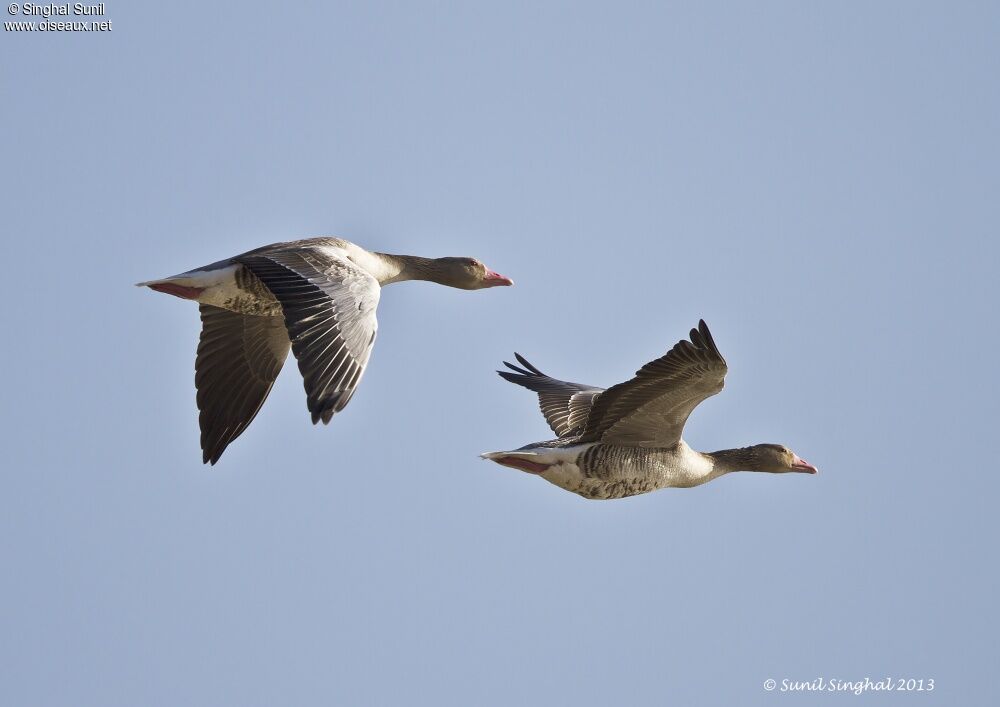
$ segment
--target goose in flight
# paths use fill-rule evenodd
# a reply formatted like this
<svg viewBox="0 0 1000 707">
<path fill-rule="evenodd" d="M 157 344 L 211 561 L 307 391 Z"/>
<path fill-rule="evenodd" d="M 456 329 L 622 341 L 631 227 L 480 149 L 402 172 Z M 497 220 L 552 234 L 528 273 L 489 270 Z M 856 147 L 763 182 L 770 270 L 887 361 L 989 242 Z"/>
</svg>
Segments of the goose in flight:
<svg viewBox="0 0 1000 707">
<path fill-rule="evenodd" d="M 376 310 L 382 285 L 408 280 L 424 280 L 466 290 L 513 285 L 510 279 L 495 272 L 476 259 L 464 257 L 427 258 L 371 252 L 343 239 L 324 237 L 273 244 L 171 277 L 137 284 L 199 303 L 202 327 L 195 365 L 203 463 L 215 464 L 229 444 L 245 430 L 262 406 L 291 347 L 302 375 L 312 421 L 326 423 L 349 403 L 364 373 L 376 335 Z"/>
<path fill-rule="evenodd" d="M 607 389 L 559 380 L 544 374 L 519 354 L 515 354 L 520 366 L 504 362 L 509 371 L 497 371 L 503 378 L 538 393 L 541 412 L 558 439 L 528 445 L 517 450 L 486 453 L 481 456 L 496 463 L 534 474 L 562 488 L 590 499 L 616 499 L 670 487 L 693 487 L 733 471 L 791 472 L 814 473 L 818 470 L 783 445 L 768 444 L 704 453 L 693 450 L 682 440 L 682 430 L 691 412 L 699 403 L 723 389 L 727 366 L 703 320 L 696 329 L 690 331 L 690 340 L 681 340 L 666 354 L 640 368 L 634 378 Z"/>
</svg>

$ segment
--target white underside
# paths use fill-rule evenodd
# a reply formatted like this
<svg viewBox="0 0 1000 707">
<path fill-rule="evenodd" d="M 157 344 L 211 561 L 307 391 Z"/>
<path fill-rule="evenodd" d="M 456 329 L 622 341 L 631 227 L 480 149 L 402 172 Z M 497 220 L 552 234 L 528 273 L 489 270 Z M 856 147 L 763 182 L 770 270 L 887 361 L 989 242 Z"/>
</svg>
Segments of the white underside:
<svg viewBox="0 0 1000 707">
<path fill-rule="evenodd" d="M 225 308 L 225 302 L 232 300 L 243 294 L 236 285 L 235 272 L 239 266 L 234 264 L 223 268 L 208 270 L 194 270 L 166 278 L 137 283 L 138 287 L 167 283 L 180 285 L 186 287 L 199 288 L 204 290 L 197 300 L 199 303 L 212 305 Z"/>
<path fill-rule="evenodd" d="M 485 453 L 482 458 L 498 461 L 505 457 L 512 457 L 550 466 L 537 475 L 564 489 L 588 498 L 614 498 L 670 487 L 684 488 L 700 485 L 725 473 L 716 469 L 710 459 L 698 453 L 681 440 L 677 447 L 648 462 L 638 459 L 624 460 L 620 466 L 600 470 L 598 474 L 584 475 L 576 461 L 593 443 L 583 444 L 555 449 L 544 447 Z"/>
<path fill-rule="evenodd" d="M 577 460 L 593 443 L 584 444 L 561 448 L 552 448 L 542 447 L 511 451 L 490 452 L 482 454 L 482 458 L 496 461 L 505 457 L 511 457 L 524 460 L 538 464 L 548 465 L 548 469 L 537 475 L 554 484 L 577 494 L 587 480 L 577 464 Z"/>
</svg>

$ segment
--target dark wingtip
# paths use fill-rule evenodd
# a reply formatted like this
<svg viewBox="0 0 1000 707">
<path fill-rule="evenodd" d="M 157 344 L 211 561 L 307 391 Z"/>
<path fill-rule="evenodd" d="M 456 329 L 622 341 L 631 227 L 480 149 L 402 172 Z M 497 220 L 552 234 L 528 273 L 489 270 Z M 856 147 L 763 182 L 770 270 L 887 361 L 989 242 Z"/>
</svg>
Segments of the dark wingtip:
<svg viewBox="0 0 1000 707">
<path fill-rule="evenodd" d="M 205 439 L 203 438 L 201 442 L 202 453 L 202 464 L 213 465 L 220 459 L 229 443 L 223 443 L 223 439 Z"/>
<path fill-rule="evenodd" d="M 517 366 L 507 361 L 503 361 L 503 364 L 512 370 L 522 375 L 530 375 L 528 371 Z"/>
<path fill-rule="evenodd" d="M 721 357 L 721 353 L 718 348 L 710 331 L 705 321 L 702 318 L 699 322 L 699 329 L 707 345 L 713 352 Z"/>
<path fill-rule="evenodd" d="M 325 408 L 311 411 L 311 420 L 313 425 L 317 425 L 321 422 L 325 425 L 329 424 L 336 410 L 331 407 L 327 407 Z"/>
<path fill-rule="evenodd" d="M 705 348 L 717 351 L 710 332 L 704 319 L 700 319 L 696 329 L 691 329 L 689 336 L 691 342 L 698 348 Z"/>
<path fill-rule="evenodd" d="M 320 411 L 320 416 L 323 423 L 325 425 L 329 424 L 335 414 L 341 410 L 346 406 L 349 397 L 345 400 L 342 395 L 338 395 L 338 396 L 330 400 L 323 410 Z"/>
<path fill-rule="evenodd" d="M 515 352 L 515 358 L 524 366 L 530 371 L 536 375 L 543 376 L 546 375 L 541 372 L 538 368 L 533 365 L 525 358 L 517 352 Z"/>
</svg>

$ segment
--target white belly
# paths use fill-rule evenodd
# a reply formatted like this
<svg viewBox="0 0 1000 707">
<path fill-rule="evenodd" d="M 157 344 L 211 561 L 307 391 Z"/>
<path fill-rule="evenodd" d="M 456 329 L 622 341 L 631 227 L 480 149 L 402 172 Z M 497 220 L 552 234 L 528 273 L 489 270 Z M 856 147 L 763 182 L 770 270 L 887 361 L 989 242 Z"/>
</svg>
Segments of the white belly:
<svg viewBox="0 0 1000 707">
<path fill-rule="evenodd" d="M 591 499 L 613 499 L 636 495 L 667 487 L 689 487 L 699 485 L 717 477 L 722 472 L 716 472 L 711 461 L 681 442 L 678 446 L 668 449 L 625 448 L 591 443 L 556 449 L 540 446 L 513 451 L 492 453 L 482 456 L 496 460 L 511 457 L 527 460 L 533 464 L 548 465 L 545 469 L 537 472 L 542 478 L 566 490 Z"/>
</svg>

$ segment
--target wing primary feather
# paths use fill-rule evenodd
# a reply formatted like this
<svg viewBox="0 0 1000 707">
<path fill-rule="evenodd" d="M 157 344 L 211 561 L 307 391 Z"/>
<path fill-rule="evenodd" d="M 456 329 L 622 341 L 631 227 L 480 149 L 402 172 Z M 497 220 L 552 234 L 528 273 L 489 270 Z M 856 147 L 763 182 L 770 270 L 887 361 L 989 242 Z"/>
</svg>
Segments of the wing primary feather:
<svg viewBox="0 0 1000 707">
<path fill-rule="evenodd" d="M 564 381 L 553 378 L 543 373 L 520 354 L 515 352 L 515 358 L 524 368 L 515 365 L 507 361 L 502 361 L 509 371 L 497 370 L 497 374 L 504 379 L 538 393 L 539 407 L 551 429 L 561 438 L 578 432 L 585 421 L 593 402 L 603 389 L 592 386 Z M 587 393 L 578 400 L 573 398 L 581 393 Z"/>
<path fill-rule="evenodd" d="M 281 303 L 289 338 L 302 375 L 307 397 L 307 405 L 313 423 L 328 423 L 350 400 L 367 364 L 377 328 L 375 313 L 379 292 L 378 281 L 346 259 L 326 253 L 281 251 L 247 257 L 240 261 L 258 276 Z"/>
<path fill-rule="evenodd" d="M 515 357 L 523 366 L 536 375 L 542 376 L 546 375 L 528 361 L 519 353 L 515 352 Z"/>
<path fill-rule="evenodd" d="M 587 418 L 585 428 L 579 437 L 581 442 L 600 441 L 648 447 L 669 446 L 679 441 L 685 423 L 690 413 L 700 402 L 722 390 L 727 369 L 725 361 L 719 352 L 704 320 L 699 320 L 698 327 L 690 330 L 689 340 L 680 340 L 663 356 L 648 363 L 638 370 L 634 378 L 609 388 L 595 400 Z"/>
<path fill-rule="evenodd" d="M 506 361 L 503 361 L 504 365 L 510 369 L 522 375 L 531 375 L 528 371 Z"/>
<path fill-rule="evenodd" d="M 230 443 L 242 433 L 260 410 L 284 361 L 289 345 L 288 338 L 280 318 L 246 315 L 207 305 L 201 305 L 202 331 L 197 353 L 195 379 L 203 456 L 203 462 L 214 466 Z"/>
</svg>

